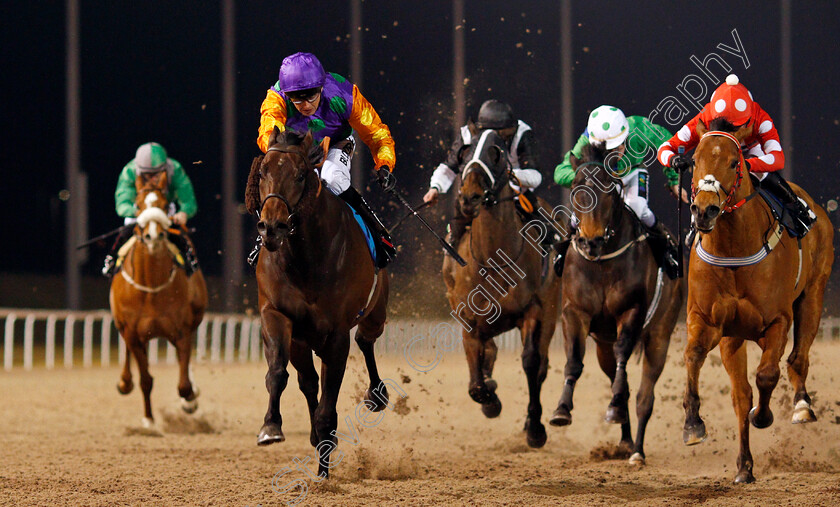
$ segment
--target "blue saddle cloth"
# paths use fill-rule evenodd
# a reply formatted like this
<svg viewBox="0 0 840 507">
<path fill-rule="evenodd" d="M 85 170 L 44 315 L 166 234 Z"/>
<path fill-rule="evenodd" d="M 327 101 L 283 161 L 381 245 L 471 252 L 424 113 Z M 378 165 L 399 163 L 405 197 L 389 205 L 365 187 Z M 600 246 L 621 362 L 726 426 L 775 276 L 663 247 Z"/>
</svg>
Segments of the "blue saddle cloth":
<svg viewBox="0 0 840 507">
<path fill-rule="evenodd" d="M 372 233 L 367 225 L 364 221 L 362 217 L 358 214 L 354 208 L 347 203 L 345 203 L 351 211 L 356 221 L 360 227 L 362 231 L 369 249 L 372 258 L 375 265 L 377 260 L 376 251 L 374 240 Z"/>
<path fill-rule="evenodd" d="M 786 207 L 772 194 L 767 190 L 759 188 L 758 191 L 759 194 L 769 206 L 773 215 L 785 228 L 792 237 L 797 237 L 796 229 L 794 223 L 796 219 Z"/>
</svg>

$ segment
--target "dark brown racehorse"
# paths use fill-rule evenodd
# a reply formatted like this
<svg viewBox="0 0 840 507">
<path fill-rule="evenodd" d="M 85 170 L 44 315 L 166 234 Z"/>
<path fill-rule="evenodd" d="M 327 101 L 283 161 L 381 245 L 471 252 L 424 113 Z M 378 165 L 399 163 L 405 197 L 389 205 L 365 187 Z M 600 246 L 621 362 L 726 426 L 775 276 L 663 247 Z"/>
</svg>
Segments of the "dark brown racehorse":
<svg viewBox="0 0 840 507">
<path fill-rule="evenodd" d="M 587 335 L 595 340 L 599 366 L 611 380 L 613 396 L 607 409 L 605 421 L 620 424 L 622 432 L 620 447 L 628 452 L 632 449 L 631 463 L 645 464 L 644 440 L 646 427 L 653 409 L 655 385 L 665 365 L 667 352 L 684 294 L 681 279 L 671 280 L 659 270 L 653 254 L 646 241 L 642 225 L 621 197 L 621 180 L 613 177 L 604 165 L 605 151 L 588 144 L 583 150 L 581 159 L 571 158 L 576 174 L 572 187 L 573 195 L 582 194 L 574 201 L 582 203 L 576 211 L 579 223 L 565 267 L 562 281 L 563 297 L 561 316 L 567 358 L 564 391 L 550 423 L 559 426 L 571 424 L 574 387 L 582 372 Z M 632 439 L 628 407 L 629 391 L 626 366 L 633 350 L 638 347 L 644 356 L 641 381 L 636 400 L 638 426 L 635 444 Z"/>
<path fill-rule="evenodd" d="M 323 147 L 313 142 L 310 132 L 304 136 L 288 131 L 282 134 L 276 127 L 264 157 L 255 159 L 249 177 L 246 195 L 246 208 L 259 216 L 258 230 L 264 244 L 256 266 L 263 339 L 268 369 L 266 376 L 269 404 L 257 443 L 263 445 L 284 441 L 279 402 L 289 376 L 287 365 L 290 359 L 298 373 L 298 383 L 307 400 L 311 425 L 310 443 L 319 450 L 319 474 L 328 477 L 331 451 L 335 448 L 338 417 L 336 407 L 350 346 L 349 330 L 358 324 L 355 339 L 365 358 L 371 384 L 365 395 L 366 406 L 373 411 L 381 411 L 388 404 L 388 394 L 378 374 L 373 348 L 385 325 L 389 283 L 387 270 L 376 270 L 363 234 L 346 203 L 322 185 L 315 167 L 324 157 Z M 319 376 L 314 367 L 313 351 L 322 361 L 320 401 L 318 395 Z"/>
<path fill-rule="evenodd" d="M 183 269 L 177 266 L 171 244 L 167 240 L 170 221 L 165 212 L 167 205 L 167 173 L 140 174 L 136 180 L 137 194 L 135 203 L 138 213 L 133 246 L 128 250 L 120 270 L 111 280 L 110 305 L 116 327 L 126 343 L 126 356 L 118 389 L 121 394 L 128 394 L 133 388 L 130 366 L 132 354 L 138 365 L 145 406 L 144 426 L 152 427 L 153 419 L 150 398 L 153 380 L 149 373 L 147 351 L 149 340 L 158 337 L 168 339 L 176 348 L 180 372 L 178 390 L 184 412 L 191 413 L 196 410 L 198 390 L 190 380 L 189 369 L 193 334 L 202 321 L 207 303 L 207 291 L 202 272 L 198 270 L 188 277 Z"/>
<path fill-rule="evenodd" d="M 486 417 L 497 417 L 501 410 L 501 403 L 495 392 L 497 385 L 492 376 L 497 350 L 494 337 L 515 327 L 520 329 L 523 344 L 522 361 L 529 388 L 529 402 L 525 427 L 530 447 L 543 447 L 547 438 L 544 425 L 540 422 L 542 411 L 540 392 L 548 369 L 548 348 L 555 328 L 560 288 L 560 282 L 552 269 L 546 269 L 542 255 L 526 241 L 520 231 L 524 225 L 515 208 L 514 193 L 509 184 L 508 159 L 502 139 L 492 130 L 474 133 L 472 142 L 461 151 L 462 181 L 459 198 L 459 205 L 464 215 L 473 218 L 471 228 L 456 246 L 460 255 L 469 263 L 462 268 L 449 256 L 445 256 L 442 270 L 450 305 L 463 327 L 462 334 L 470 374 L 469 395 L 480 404 Z"/>
<path fill-rule="evenodd" d="M 805 386 L 809 363 L 809 349 L 817 333 L 822 309 L 823 295 L 833 261 L 833 230 L 827 214 L 807 193 L 795 185 L 790 185 L 818 216 L 810 232 L 801 241 L 801 251 L 796 240 L 779 228 L 763 199 L 751 199 L 755 191 L 741 152 L 740 141 L 752 134 L 753 125 L 735 128 L 719 120 L 713 120 L 707 133 L 702 121 L 696 130 L 702 137 L 694 153 L 695 168 L 692 181 L 695 193 L 690 209 L 699 233 L 690 257 L 687 314 L 688 343 L 685 352 L 687 380 L 684 402 L 685 413 L 684 441 L 688 445 L 698 444 L 706 439 L 705 425 L 699 414 L 700 402 L 698 387 L 700 369 L 709 351 L 720 344 L 721 359 L 731 379 L 733 403 L 739 427 L 740 445 L 735 483 L 754 482 L 753 461 L 749 446 L 749 423 L 764 429 L 772 424 L 773 416 L 769 405 L 771 395 L 780 377 L 779 363 L 784 352 L 790 327 L 794 325 L 794 343 L 788 359 L 788 375 L 794 389 L 793 424 L 816 421 Z M 755 375 L 759 394 L 758 405 L 752 409 L 753 395 L 748 379 L 746 340 L 755 341 L 763 352 Z"/>
</svg>

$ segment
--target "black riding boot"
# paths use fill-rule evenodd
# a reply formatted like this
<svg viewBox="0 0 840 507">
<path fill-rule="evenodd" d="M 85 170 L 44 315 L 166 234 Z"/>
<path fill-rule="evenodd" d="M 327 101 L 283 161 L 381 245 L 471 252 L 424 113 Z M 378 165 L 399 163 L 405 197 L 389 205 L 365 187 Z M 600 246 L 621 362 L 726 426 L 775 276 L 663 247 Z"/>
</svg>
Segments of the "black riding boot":
<svg viewBox="0 0 840 507">
<path fill-rule="evenodd" d="M 169 239 L 179 250 L 182 254 L 184 258 L 184 268 L 188 277 L 200 268 L 191 242 L 183 232 L 180 234 L 170 234 Z"/>
<path fill-rule="evenodd" d="M 648 228 L 648 242 L 658 265 L 666 274 L 669 278 L 674 279 L 678 278 L 680 273 L 678 246 L 675 240 L 663 223 L 658 220 L 652 227 Z"/>
<path fill-rule="evenodd" d="M 809 208 L 804 201 L 795 194 L 788 184 L 777 171 L 775 172 L 769 172 L 760 183 L 761 188 L 769 191 L 780 200 L 787 210 L 791 213 L 794 218 L 795 229 L 798 237 L 804 236 L 810 229 L 816 219 L 816 215 Z"/>
<path fill-rule="evenodd" d="M 133 234 L 133 227 L 125 227 L 119 232 L 114 241 L 109 252 L 106 256 L 104 261 L 104 265 L 102 269 L 102 274 L 108 278 L 112 277 L 115 271 L 116 261 L 116 256 L 119 250 L 122 246 Z"/>
<path fill-rule="evenodd" d="M 396 249 L 394 246 L 389 233 L 356 189 L 351 186 L 338 196 L 345 201 L 358 213 L 369 227 L 375 237 L 375 242 L 377 255 L 377 259 L 376 263 L 378 268 L 383 268 L 393 261 L 396 256 Z"/>
</svg>

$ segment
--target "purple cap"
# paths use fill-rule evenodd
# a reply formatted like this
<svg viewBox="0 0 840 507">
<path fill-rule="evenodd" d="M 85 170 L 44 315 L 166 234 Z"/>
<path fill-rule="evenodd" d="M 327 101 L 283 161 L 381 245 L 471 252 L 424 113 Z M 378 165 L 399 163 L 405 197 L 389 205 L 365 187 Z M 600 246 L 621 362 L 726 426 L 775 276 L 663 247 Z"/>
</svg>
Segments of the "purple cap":
<svg viewBox="0 0 840 507">
<path fill-rule="evenodd" d="M 306 53 L 300 52 L 289 56 L 284 59 L 281 65 L 279 75 L 279 82 L 281 91 L 285 93 L 320 87 L 323 86 L 326 80 L 326 74 L 319 60 L 312 53 Z"/>
</svg>

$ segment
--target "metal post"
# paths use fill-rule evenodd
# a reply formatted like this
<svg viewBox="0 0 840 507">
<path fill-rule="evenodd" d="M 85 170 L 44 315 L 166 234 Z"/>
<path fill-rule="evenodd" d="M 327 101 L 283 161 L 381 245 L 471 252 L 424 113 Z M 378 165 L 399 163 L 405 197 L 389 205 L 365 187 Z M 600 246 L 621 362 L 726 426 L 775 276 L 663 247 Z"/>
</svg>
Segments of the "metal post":
<svg viewBox="0 0 840 507">
<path fill-rule="evenodd" d="M 362 42 L 364 30 L 362 24 L 362 9 L 361 0 L 351 0 L 351 10 L 349 31 L 350 35 L 350 57 L 351 63 L 350 78 L 361 90 L 363 87 L 363 46 Z M 352 161 L 351 170 L 351 181 L 354 188 L 359 189 L 363 189 L 365 185 L 365 160 L 362 155 L 361 144 L 361 139 L 355 134 L 357 148 Z"/>
<path fill-rule="evenodd" d="M 226 290 L 225 305 L 227 311 L 237 310 L 241 300 L 243 248 L 242 217 L 239 212 L 237 194 L 236 143 L 235 94 L 235 20 L 234 0 L 223 0 L 222 9 L 222 68 L 223 72 L 222 91 L 223 114 L 222 119 L 222 180 L 223 212 L 223 237 L 225 252 L 223 263 L 223 286 L 228 286 L 233 290 Z"/>
<path fill-rule="evenodd" d="M 793 116 L 792 105 L 792 76 L 791 23 L 791 0 L 781 0 L 781 70 L 781 115 L 782 119 L 780 132 L 785 156 L 785 167 L 782 173 L 787 180 L 792 180 L 794 176 L 794 153 L 792 120 Z"/>
<path fill-rule="evenodd" d="M 80 236 L 82 209 L 86 205 L 79 190 L 80 160 L 80 104 L 79 31 L 79 9 L 78 0 L 66 0 L 66 108 L 67 108 L 65 125 L 66 145 L 66 185 L 69 195 L 67 199 L 65 249 L 66 304 L 69 309 L 79 310 L 81 302 L 79 255 L 75 247 L 81 240 Z"/>
<path fill-rule="evenodd" d="M 453 0 L 453 7 L 453 84 L 454 106 L 454 128 L 457 136 L 460 128 L 466 121 L 466 114 L 465 87 L 464 83 L 465 75 L 465 37 L 464 0 Z"/>
<path fill-rule="evenodd" d="M 564 152 L 572 149 L 574 144 L 573 125 L 574 112 L 573 107 L 573 77 L 572 73 L 574 65 L 572 51 L 572 0 L 561 0 L 560 12 L 561 54 L 561 132 L 562 148 Z M 563 203 L 569 203 L 570 199 L 569 189 L 563 189 L 562 198 Z"/>
</svg>

